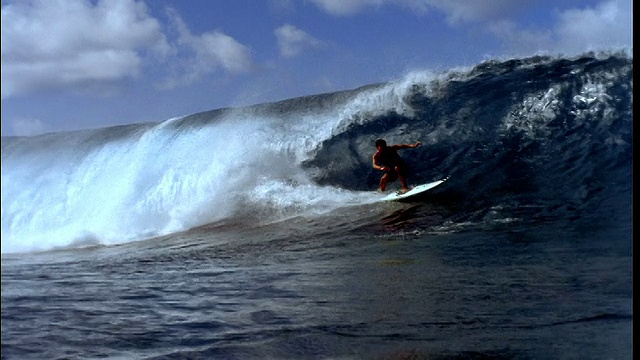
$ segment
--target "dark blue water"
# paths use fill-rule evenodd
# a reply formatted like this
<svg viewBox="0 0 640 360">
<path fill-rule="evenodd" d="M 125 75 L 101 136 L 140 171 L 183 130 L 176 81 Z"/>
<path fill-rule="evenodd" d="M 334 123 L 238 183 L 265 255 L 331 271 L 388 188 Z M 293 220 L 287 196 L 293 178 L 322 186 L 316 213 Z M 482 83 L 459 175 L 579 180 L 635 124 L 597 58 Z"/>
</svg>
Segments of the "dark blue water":
<svg viewBox="0 0 640 360">
<path fill-rule="evenodd" d="M 163 122 L 2 140 L 2 359 L 118 358 L 221 359 L 271 358 L 420 359 L 623 359 L 632 357 L 632 77 L 632 59 L 620 54 L 586 55 L 572 59 L 536 57 L 483 63 L 471 69 L 433 75 L 418 72 L 396 82 L 239 109 L 223 109 Z M 370 168 L 374 140 L 381 136 L 391 143 L 422 141 L 422 147 L 401 152 L 411 169 L 409 183 L 418 184 L 451 175 L 450 180 L 410 202 L 376 202 L 379 173 Z"/>
</svg>

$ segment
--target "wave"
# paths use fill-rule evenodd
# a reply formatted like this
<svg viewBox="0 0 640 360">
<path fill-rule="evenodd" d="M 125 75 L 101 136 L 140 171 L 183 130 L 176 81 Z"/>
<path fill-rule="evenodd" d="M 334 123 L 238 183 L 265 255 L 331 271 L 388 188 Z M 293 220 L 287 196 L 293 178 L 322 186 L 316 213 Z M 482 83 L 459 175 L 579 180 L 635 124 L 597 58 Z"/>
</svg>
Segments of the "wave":
<svg viewBox="0 0 640 360">
<path fill-rule="evenodd" d="M 2 253 L 21 252 L 87 244 L 113 244 L 168 234 L 224 219 L 246 217 L 265 222 L 308 213 L 321 213 L 350 204 L 365 204 L 374 201 L 379 174 L 371 168 L 374 138 L 382 137 L 393 143 L 422 140 L 423 147 L 402 153 L 412 168 L 410 182 L 419 183 L 450 175 L 446 197 L 465 205 L 467 218 L 488 216 L 497 208 L 536 208 L 535 216 L 583 216 L 595 208 L 620 208 L 616 200 L 631 198 L 632 58 L 621 53 L 587 54 L 574 58 L 536 57 L 503 61 L 487 61 L 469 69 L 457 69 L 437 74 L 427 71 L 416 71 L 394 82 L 368 85 L 354 90 L 315 95 L 241 108 L 219 109 L 158 122 L 26 137 L 2 137 Z"/>
</svg>

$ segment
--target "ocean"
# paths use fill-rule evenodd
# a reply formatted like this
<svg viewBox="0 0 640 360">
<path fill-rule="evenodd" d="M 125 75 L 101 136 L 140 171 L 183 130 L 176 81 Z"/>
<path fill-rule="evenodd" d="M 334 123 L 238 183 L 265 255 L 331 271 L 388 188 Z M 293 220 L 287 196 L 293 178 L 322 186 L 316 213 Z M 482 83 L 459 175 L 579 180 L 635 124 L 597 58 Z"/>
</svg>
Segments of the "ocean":
<svg viewBox="0 0 640 360">
<path fill-rule="evenodd" d="M 390 82 L 245 107 L 218 109 L 163 121 L 22 137 L 2 137 L 2 359 L 632 359 L 632 197 L 633 59 L 629 54 L 609 52 L 572 57 L 543 56 L 485 61 L 474 66 L 438 72 L 416 71 Z M 443 185 L 401 202 L 383 202 L 377 190 L 381 173 L 370 166 L 377 137 L 391 144 L 421 142 L 423 146 L 399 151 L 409 168 L 410 186 L 450 177 Z"/>
</svg>

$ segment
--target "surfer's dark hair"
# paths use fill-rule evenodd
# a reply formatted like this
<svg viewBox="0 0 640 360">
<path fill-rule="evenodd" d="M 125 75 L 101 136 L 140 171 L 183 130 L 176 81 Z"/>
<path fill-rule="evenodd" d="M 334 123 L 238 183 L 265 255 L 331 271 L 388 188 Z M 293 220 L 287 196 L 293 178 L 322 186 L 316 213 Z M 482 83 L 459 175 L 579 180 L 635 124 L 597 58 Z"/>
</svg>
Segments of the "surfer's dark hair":
<svg viewBox="0 0 640 360">
<path fill-rule="evenodd" d="M 380 146 L 382 147 L 386 147 L 386 145 L 387 145 L 385 140 L 380 138 L 375 141 L 375 145 L 376 147 Z"/>
</svg>

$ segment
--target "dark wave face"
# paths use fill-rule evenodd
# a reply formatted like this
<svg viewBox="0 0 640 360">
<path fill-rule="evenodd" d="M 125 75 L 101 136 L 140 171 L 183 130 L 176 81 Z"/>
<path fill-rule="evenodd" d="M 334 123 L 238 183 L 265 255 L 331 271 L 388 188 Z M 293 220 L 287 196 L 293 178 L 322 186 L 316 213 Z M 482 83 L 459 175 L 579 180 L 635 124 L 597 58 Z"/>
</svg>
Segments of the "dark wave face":
<svg viewBox="0 0 640 360">
<path fill-rule="evenodd" d="M 377 199 L 375 192 L 380 173 L 370 167 L 376 137 L 391 143 L 423 142 L 421 147 L 400 152 L 410 167 L 409 183 L 418 184 L 450 176 L 450 180 L 429 193 L 428 200 L 455 209 L 447 220 L 454 223 L 516 219 L 577 221 L 590 225 L 613 221 L 631 221 L 632 107 L 632 57 L 611 53 L 570 58 L 535 57 L 482 63 L 473 68 L 442 73 L 414 72 L 395 82 L 235 109 L 221 109 L 157 123 L 132 125 L 21 138 L 2 138 L 2 252 L 20 252 L 90 244 L 114 244 L 174 233 L 213 222 L 246 217 L 269 221 L 311 213 L 324 213 L 340 207 L 374 203 Z"/>
<path fill-rule="evenodd" d="M 411 180 L 417 184 L 450 175 L 445 197 L 465 208 L 465 215 L 470 216 L 476 211 L 487 217 L 496 209 L 543 218 L 548 216 L 571 217 L 593 215 L 598 218 L 603 211 L 612 214 L 629 216 L 631 193 L 632 133 L 632 60 L 621 56 L 596 57 L 585 56 L 574 60 L 539 57 L 501 62 L 494 61 L 481 64 L 469 71 L 447 73 L 431 81 L 412 83 L 403 98 L 406 108 L 401 112 L 391 109 L 386 113 L 369 118 L 363 123 L 354 119 L 345 130 L 322 143 L 313 157 L 304 164 L 315 171 L 315 178 L 319 183 L 359 190 L 373 189 L 380 175 L 371 170 L 371 156 L 374 138 L 381 137 L 392 143 L 422 141 L 424 146 L 418 150 L 403 150 L 402 155 L 412 166 Z"/>
</svg>

